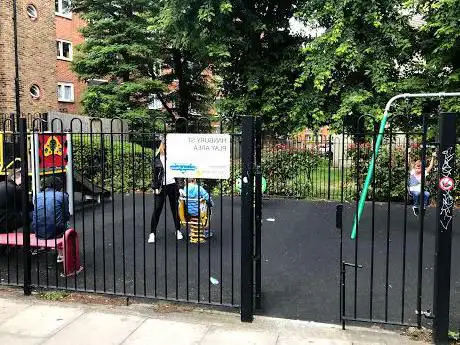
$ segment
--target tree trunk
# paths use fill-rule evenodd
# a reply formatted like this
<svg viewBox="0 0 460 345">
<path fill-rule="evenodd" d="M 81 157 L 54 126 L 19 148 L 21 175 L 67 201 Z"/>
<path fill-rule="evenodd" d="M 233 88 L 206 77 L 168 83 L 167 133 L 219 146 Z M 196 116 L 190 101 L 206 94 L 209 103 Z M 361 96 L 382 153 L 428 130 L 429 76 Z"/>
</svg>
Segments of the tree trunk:
<svg viewBox="0 0 460 345">
<path fill-rule="evenodd" d="M 188 118 L 189 112 L 188 114 L 189 106 L 188 88 L 187 84 L 184 71 L 184 64 L 187 62 L 183 58 L 182 53 L 178 50 L 174 50 L 173 54 L 173 58 L 175 67 L 175 73 L 177 77 L 178 81 L 178 112 L 179 116 L 184 118 Z"/>
</svg>

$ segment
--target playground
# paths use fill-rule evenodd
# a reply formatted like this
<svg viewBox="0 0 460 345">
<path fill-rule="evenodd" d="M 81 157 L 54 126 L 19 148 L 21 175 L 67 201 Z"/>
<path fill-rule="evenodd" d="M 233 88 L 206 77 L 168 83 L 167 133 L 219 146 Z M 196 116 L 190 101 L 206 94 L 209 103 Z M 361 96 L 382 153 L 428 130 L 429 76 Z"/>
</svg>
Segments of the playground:
<svg viewBox="0 0 460 345">
<path fill-rule="evenodd" d="M 193 145 L 175 145 L 169 152 L 170 165 L 178 170 L 174 177 L 188 179 L 214 168 L 219 174 L 210 190 L 215 206 L 202 225 L 215 234 L 210 238 L 201 235 L 200 227 L 186 221 L 182 222 L 183 239 L 177 239 L 170 208 L 163 212 L 154 243 L 148 243 L 154 198 L 150 183 L 152 179 L 152 158 L 158 154 L 141 140 L 134 142 L 134 132 L 114 143 L 114 133 L 84 133 L 65 134 L 67 141 L 51 144 L 54 139 L 65 135 L 49 133 L 31 134 L 29 144 L 32 201 L 42 174 L 55 173 L 58 166 L 46 166 L 43 157 L 52 156 L 51 163 L 60 162 L 61 173 L 65 174 L 71 209 L 71 228 L 77 233 L 74 272 L 63 271 L 53 250 L 37 251 L 31 258 L 31 287 L 80 291 L 138 298 L 160 299 L 244 309 L 249 290 L 256 289 L 256 314 L 332 323 L 364 322 L 402 326 L 430 326 L 438 297 L 434 292 L 440 281 L 435 275 L 439 260 L 439 237 L 453 231 L 452 246 L 456 248 L 459 234 L 452 227 L 452 219 L 459 213 L 453 206 L 452 151 L 456 144 L 455 138 L 446 149 L 444 132 L 448 126 L 442 121 L 453 121 L 453 114 L 440 116 L 440 142 L 428 143 L 426 126 L 411 136 L 424 139 L 414 155 L 426 162 L 428 154 L 438 153 L 438 169 L 422 180 L 420 188 L 430 190 L 433 202 L 425 211 L 413 212 L 408 193 L 409 150 L 416 142 L 407 134 L 399 134 L 403 145 L 390 136 L 385 138 L 381 131 L 368 134 L 351 146 L 343 140 L 341 152 L 320 157 L 322 172 L 334 175 L 334 191 L 340 185 L 342 214 L 337 213 L 338 200 L 296 200 L 269 195 L 275 177 L 280 191 L 284 190 L 283 174 L 275 160 L 293 155 L 293 164 L 310 156 L 309 167 L 301 170 L 310 179 L 315 168 L 317 151 L 305 146 L 294 149 L 282 147 L 266 160 L 273 160 L 273 170 L 253 169 L 263 162 L 261 147 L 261 122 L 249 117 L 243 117 L 242 133 L 213 134 L 201 133 L 174 134 L 175 138 L 184 142 L 222 140 L 215 152 L 226 150 L 229 156 L 220 163 L 201 155 L 190 163 L 186 150 L 195 150 Z M 2 285 L 23 285 L 23 253 L 19 245 L 1 249 L 0 268 Z M 459 296 L 460 274 L 453 270 L 450 283 L 450 325 L 460 323 Z M 296 187 L 306 181 L 294 177 L 289 182 Z M 179 212 L 183 213 L 187 199 L 182 197 Z M 326 195 L 335 195 L 329 182 Z M 247 277 L 255 280 L 244 290 Z M 452 262 L 458 258 L 458 251 L 453 250 Z M 376 159 L 381 147 L 384 159 Z M 436 185 L 440 177 L 449 183 Z M 78 155 L 73 159 L 74 142 Z M 168 142 L 170 133 L 162 133 Z M 200 152 L 210 148 L 200 146 Z M 333 160 L 341 158 L 339 166 Z M 261 191 L 266 193 L 261 203 Z"/>
<path fill-rule="evenodd" d="M 149 222 L 153 205 L 152 194 L 116 195 L 112 202 L 76 207 L 75 228 L 79 234 L 81 259 L 85 269 L 78 276 L 65 278 L 60 276 L 61 269 L 52 253 L 42 253 L 32 257 L 32 282 L 36 286 L 65 288 L 74 290 L 166 299 L 198 301 L 205 303 L 232 305 L 239 305 L 240 237 L 239 224 L 241 203 L 239 198 L 217 198 L 211 226 L 216 235 L 208 244 L 196 245 L 175 239 L 172 220 L 168 213 L 166 223 L 168 231 L 164 230 L 164 213 L 159 226 L 158 239 L 155 244 L 148 244 Z M 335 228 L 335 203 L 271 199 L 264 200 L 262 244 L 262 277 L 263 307 L 258 313 L 277 317 L 335 323 L 340 323 L 339 304 L 340 267 L 339 262 L 340 231 Z M 399 203 L 391 204 L 392 215 L 390 227 L 388 300 L 385 304 L 387 232 L 387 204 L 377 203 L 375 207 L 374 249 L 375 255 L 372 299 L 375 319 L 384 319 L 388 309 L 388 320 L 399 320 L 404 310 L 404 323 L 415 323 L 418 241 L 419 224 L 409 207 Z M 372 205 L 368 204 L 365 209 L 359 230 L 358 263 L 364 267 L 358 271 L 357 292 L 357 316 L 369 317 L 370 297 L 370 270 L 372 235 Z M 432 309 L 432 302 L 435 209 L 429 208 L 425 220 L 423 263 L 423 310 Z M 21 249 L 10 249 L 9 254 L 0 256 L 2 283 L 16 283 L 16 265 L 21 266 Z M 346 203 L 344 213 L 345 233 L 343 241 L 345 261 L 353 261 L 356 242 L 349 239 L 355 205 Z M 460 302 L 460 274 L 454 269 L 452 280 L 452 297 L 451 324 L 460 323 L 460 310 L 454 307 Z M 354 270 L 350 269 L 347 275 L 347 313 L 352 315 L 354 311 Z M 402 303 L 403 252 L 405 257 L 404 309 Z M 453 246 L 460 245 L 460 233 L 454 229 Z M 407 218 L 406 229 L 406 247 L 404 251 L 404 223 L 405 213 Z M 453 251 L 453 263 L 460 259 L 459 251 Z M 233 213 L 221 213 L 220 209 L 231 210 L 233 204 Z M 233 232 L 230 226 L 233 222 L 235 226 Z M 141 206 L 145 203 L 145 211 Z"/>
</svg>

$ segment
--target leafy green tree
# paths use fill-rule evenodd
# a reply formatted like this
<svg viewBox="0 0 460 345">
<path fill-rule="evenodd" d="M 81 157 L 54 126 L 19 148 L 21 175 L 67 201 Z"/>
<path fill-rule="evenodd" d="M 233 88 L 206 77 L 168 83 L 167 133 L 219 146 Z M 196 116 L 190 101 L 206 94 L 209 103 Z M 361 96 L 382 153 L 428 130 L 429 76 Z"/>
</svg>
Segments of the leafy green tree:
<svg viewBox="0 0 460 345">
<path fill-rule="evenodd" d="M 80 13 L 87 24 L 81 31 L 86 40 L 79 48 L 73 64 L 74 71 L 84 80 L 99 79 L 107 79 L 108 83 L 101 85 L 90 86 L 83 100 L 83 105 L 89 114 L 102 117 L 121 117 L 138 120 L 147 115 L 147 105 L 152 94 L 165 91 L 165 85 L 154 76 L 159 60 L 153 53 L 159 49 L 154 33 L 148 29 L 148 23 L 145 14 L 156 9 L 155 1 L 147 0 L 108 1 L 92 0 L 75 0 L 74 4 L 76 12 Z"/>
<path fill-rule="evenodd" d="M 415 85 L 402 83 L 411 73 L 416 51 L 416 29 L 410 25 L 410 15 L 402 6 L 401 1 L 389 0 L 364 1 L 360 0 L 312 0 L 302 2 L 296 14 L 298 18 L 304 22 L 307 27 L 325 29 L 324 33 L 316 37 L 303 48 L 304 59 L 301 65 L 303 72 L 297 82 L 297 86 L 306 88 L 299 94 L 300 99 L 295 108 L 301 114 L 307 114 L 307 122 L 318 123 L 342 123 L 338 120 L 350 115 L 356 118 L 364 114 L 381 115 L 384 107 L 389 98 L 401 91 L 409 92 L 415 89 Z"/>
<path fill-rule="evenodd" d="M 87 26 L 81 30 L 86 41 L 80 46 L 73 65 L 74 70 L 83 80 L 98 79 L 108 79 L 109 83 L 89 87 L 84 99 L 83 104 L 87 112 L 96 116 L 109 117 L 119 116 L 139 121 L 148 117 L 148 105 L 154 96 L 158 98 L 171 117 L 188 117 L 192 110 L 207 112 L 216 95 L 216 87 L 210 73 L 205 73 L 206 69 L 223 53 L 215 42 L 208 27 L 210 22 L 220 15 L 224 17 L 231 12 L 231 5 L 223 1 L 218 2 L 214 11 L 206 4 L 195 1 L 114 0 L 109 2 L 101 0 L 74 0 L 74 8 L 87 22 Z"/>
<path fill-rule="evenodd" d="M 295 81 L 299 76 L 300 48 L 303 41 L 302 37 L 293 35 L 290 31 L 290 20 L 299 1 L 295 0 L 259 0 L 255 1 L 233 1 L 233 20 L 226 23 L 223 28 L 227 34 L 221 41 L 228 49 L 228 58 L 224 59 L 216 69 L 218 75 L 222 77 L 221 92 L 222 97 L 219 101 L 218 108 L 221 112 L 229 114 L 243 114 L 263 117 L 267 128 L 278 134 L 285 134 L 296 128 L 298 124 L 291 116 L 292 109 L 297 98 L 297 92 L 294 87 Z"/>
<path fill-rule="evenodd" d="M 412 5 L 421 13 L 425 22 L 421 28 L 420 37 L 421 54 L 425 60 L 424 69 L 424 80 L 427 90 L 446 91 L 460 91 L 460 0 L 423 0 Z M 442 101 L 442 106 L 443 110 L 460 111 L 460 103 L 458 99 L 447 99 Z"/>
</svg>

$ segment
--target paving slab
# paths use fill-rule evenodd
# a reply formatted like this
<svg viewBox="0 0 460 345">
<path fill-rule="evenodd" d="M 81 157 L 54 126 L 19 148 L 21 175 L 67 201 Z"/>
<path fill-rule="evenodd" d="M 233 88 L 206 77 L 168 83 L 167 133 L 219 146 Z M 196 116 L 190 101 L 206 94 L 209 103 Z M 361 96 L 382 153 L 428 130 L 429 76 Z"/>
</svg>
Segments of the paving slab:
<svg viewBox="0 0 460 345">
<path fill-rule="evenodd" d="M 285 335 L 281 334 L 278 339 L 276 345 L 352 345 L 352 341 L 337 340 L 333 339 L 315 338 L 311 337 L 307 338 L 301 336 L 291 335 Z"/>
<path fill-rule="evenodd" d="M 5 321 L 10 319 L 11 318 L 15 315 L 31 305 L 31 303 L 28 303 L 16 301 L 13 300 L 0 298 L 0 324 Z"/>
<path fill-rule="evenodd" d="M 122 343 L 125 345 L 163 344 L 188 345 L 200 344 L 201 339 L 205 336 L 209 328 L 208 326 L 163 320 L 154 319 L 147 320 Z"/>
<path fill-rule="evenodd" d="M 276 345 L 352 345 L 351 341 L 338 340 L 332 339 L 316 338 L 310 337 L 312 338 L 305 338 L 300 336 L 290 335 L 285 335 L 281 334 L 278 339 Z"/>
<path fill-rule="evenodd" d="M 84 314 L 74 322 L 70 324 L 64 329 L 52 337 L 42 345 L 79 345 L 83 344 L 88 345 L 119 345 L 133 332 L 141 325 L 145 318 L 136 316 L 111 313 L 91 312 Z"/>
<path fill-rule="evenodd" d="M 202 340 L 200 344 L 203 345 L 213 345 L 217 344 L 222 345 L 232 345 L 236 344 L 241 345 L 276 345 L 278 336 L 278 333 L 258 331 L 237 330 L 213 329 L 206 334 Z"/>
<path fill-rule="evenodd" d="M 41 344 L 44 340 L 44 338 L 32 337 L 21 336 L 10 334 L 1 334 L 0 332 L 0 344 L 9 345 L 36 345 Z"/>
<path fill-rule="evenodd" d="M 21 311 L 11 318 L 0 325 L 0 333 L 6 333 L 25 336 L 36 337 L 48 337 L 64 327 L 82 314 L 83 310 L 79 308 L 72 308 L 49 305 L 33 305 Z"/>
</svg>

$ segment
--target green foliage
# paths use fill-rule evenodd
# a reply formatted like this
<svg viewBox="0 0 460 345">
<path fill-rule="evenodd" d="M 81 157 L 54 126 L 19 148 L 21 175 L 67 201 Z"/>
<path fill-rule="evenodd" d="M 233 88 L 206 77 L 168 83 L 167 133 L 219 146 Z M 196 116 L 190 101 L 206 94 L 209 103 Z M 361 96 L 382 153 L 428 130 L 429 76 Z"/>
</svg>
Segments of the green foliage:
<svg viewBox="0 0 460 345">
<path fill-rule="evenodd" d="M 378 0 L 370 2 L 363 0 L 260 0 L 250 1 L 216 0 L 115 0 L 108 2 L 97 0 L 74 0 L 75 11 L 81 14 L 88 24 L 82 31 L 85 41 L 76 53 L 73 68 L 82 79 L 108 79 L 108 84 L 91 86 L 86 93 L 83 103 L 86 111 L 94 116 L 130 118 L 136 124 L 149 118 L 147 108 L 154 96 L 159 99 L 171 118 L 187 117 L 192 113 L 208 114 L 213 107 L 224 115 L 247 114 L 263 117 L 267 130 L 277 134 L 288 134 L 302 127 L 316 127 L 326 124 L 336 125 L 346 116 L 357 118 L 365 113 L 380 116 L 387 101 L 398 92 L 459 91 L 460 84 L 460 0 Z M 435 101 L 420 100 L 413 102 L 407 111 L 413 114 L 432 113 L 438 107 Z M 293 34 L 290 23 L 294 17 L 305 26 L 307 34 Z M 443 109 L 460 111 L 458 99 L 443 100 Z M 414 16 L 421 16 L 423 22 L 414 25 Z"/>
<path fill-rule="evenodd" d="M 60 301 L 65 299 L 70 296 L 70 294 L 66 292 L 58 291 L 48 291 L 39 294 L 39 297 L 47 301 Z"/>
<path fill-rule="evenodd" d="M 107 137 L 103 139 L 95 137 L 91 138 L 87 136 L 81 138 L 78 134 L 72 137 L 74 164 L 74 169 L 97 185 L 104 186 L 105 189 L 116 192 L 145 191 L 151 189 L 153 152 L 149 149 L 128 141 L 125 137 L 122 142 L 119 137 L 114 139 Z"/>
<path fill-rule="evenodd" d="M 131 119 L 146 118 L 148 113 L 148 105 L 154 96 L 159 99 L 172 118 L 188 117 L 190 111 L 207 112 L 218 93 L 212 75 L 203 71 L 212 67 L 216 59 L 229 55 L 225 46 L 217 44 L 212 28 L 232 13 L 232 5 L 227 1 L 209 1 L 203 4 L 193 1 L 115 0 L 108 3 L 96 0 L 74 0 L 74 8 L 88 23 L 82 30 L 85 41 L 78 49 L 73 64 L 74 71 L 84 80 L 97 79 L 108 79 L 108 85 L 96 85 L 89 88 L 83 102 L 86 112 L 94 116 L 127 118 Z"/>
<path fill-rule="evenodd" d="M 248 2 L 232 2 L 233 21 L 225 22 L 221 29 L 225 33 L 220 42 L 226 46 L 229 54 L 226 59 L 222 59 L 216 68 L 216 72 L 222 79 L 221 88 L 222 98 L 217 105 L 218 110 L 225 114 L 249 114 L 263 117 L 267 130 L 279 134 L 286 134 L 301 126 L 302 122 L 292 116 L 292 110 L 298 96 L 295 87 L 295 81 L 300 75 L 300 49 L 303 39 L 291 34 L 289 21 L 293 16 L 295 6 L 300 2 L 296 0 L 273 0 L 268 2 L 259 0 Z"/>
<path fill-rule="evenodd" d="M 296 149 L 292 148 L 288 149 L 281 145 L 276 145 L 275 150 L 271 150 L 262 154 L 263 159 L 262 164 L 262 173 L 267 181 L 267 193 L 270 195 L 278 195 L 290 197 L 304 198 L 308 196 L 312 187 L 312 171 L 320 164 L 321 156 L 316 152 L 307 148 Z"/>
<path fill-rule="evenodd" d="M 435 87 L 444 91 L 458 91 L 460 87 L 460 0 L 421 0 L 413 2 L 417 10 L 422 15 L 425 22 L 421 29 L 420 36 L 420 43 L 421 53 L 426 61 L 423 72 L 424 80 L 424 84 L 428 87 Z M 443 101 L 443 108 L 450 111 L 460 111 L 460 103 L 457 98 Z"/>
<path fill-rule="evenodd" d="M 311 115 L 310 124 L 326 123 L 343 118 L 351 113 L 358 117 L 364 114 L 381 114 L 386 101 L 401 90 L 399 83 L 403 77 L 400 69 L 411 62 L 415 52 L 415 29 L 409 25 L 409 16 L 402 11 L 400 2 L 392 0 L 381 0 L 372 2 L 337 0 L 313 1 L 303 1 L 296 16 L 308 26 L 323 28 L 324 32 L 316 37 L 303 48 L 304 61 L 301 65 L 303 72 L 296 82 L 299 87 L 309 86 L 306 90 L 308 98 L 313 92 L 314 98 L 307 102 L 300 102 L 297 110 Z M 406 87 L 405 92 L 412 91 Z"/>
<path fill-rule="evenodd" d="M 387 139 L 381 147 L 376 162 L 374 170 L 374 178 L 368 192 L 368 200 L 382 201 L 405 201 L 408 193 L 407 185 L 413 162 L 420 159 L 421 153 L 419 145 L 414 144 L 406 151 L 406 146 L 393 142 L 390 148 L 390 144 Z M 359 177 L 359 185 L 361 188 L 364 183 L 372 156 L 372 144 L 367 142 L 348 145 L 347 154 L 351 161 L 351 169 L 349 184 L 356 186 Z M 432 197 L 436 195 L 437 185 L 437 170 L 435 164 L 434 168 L 427 177 L 425 183 L 425 190 L 431 193 Z M 356 187 L 349 189 L 348 200 L 355 200 L 356 196 Z M 429 164 L 430 157 L 428 152 L 427 164 Z M 406 163 L 406 153 L 408 154 L 408 159 Z"/>
</svg>

